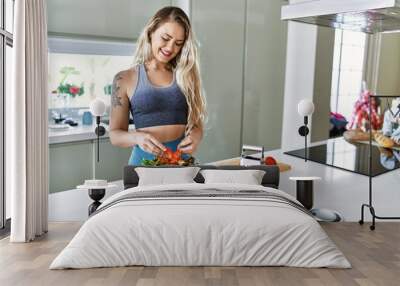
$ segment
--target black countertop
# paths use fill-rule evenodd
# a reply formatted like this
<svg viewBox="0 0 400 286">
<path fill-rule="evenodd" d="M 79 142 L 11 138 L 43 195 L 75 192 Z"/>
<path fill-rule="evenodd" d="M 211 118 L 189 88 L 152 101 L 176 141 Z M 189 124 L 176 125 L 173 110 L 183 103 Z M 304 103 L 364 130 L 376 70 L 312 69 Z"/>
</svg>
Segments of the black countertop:
<svg viewBox="0 0 400 286">
<path fill-rule="evenodd" d="M 356 173 L 368 176 L 369 172 L 368 167 L 369 144 L 359 143 L 354 144 L 346 141 L 341 137 L 333 139 L 330 139 L 325 143 L 318 145 L 312 146 L 308 148 L 308 160 L 311 161 L 345 170 Z M 372 177 L 380 175 L 385 173 L 400 168 L 400 151 L 385 149 L 372 145 L 372 164 L 371 173 Z M 304 148 L 284 153 L 286 154 L 301 158 L 305 157 Z"/>
</svg>

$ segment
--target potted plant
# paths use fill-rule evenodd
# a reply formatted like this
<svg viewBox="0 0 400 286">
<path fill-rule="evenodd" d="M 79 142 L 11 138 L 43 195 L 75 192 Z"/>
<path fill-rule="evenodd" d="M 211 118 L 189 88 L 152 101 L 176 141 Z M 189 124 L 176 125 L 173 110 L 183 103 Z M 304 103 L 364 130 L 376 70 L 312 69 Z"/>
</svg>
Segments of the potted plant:
<svg viewBox="0 0 400 286">
<path fill-rule="evenodd" d="M 65 99 L 68 96 L 74 98 L 77 96 L 80 96 L 84 94 L 84 90 L 83 81 L 80 86 L 76 85 L 77 84 L 66 83 L 66 80 L 69 75 L 79 75 L 80 73 L 73 67 L 66 66 L 62 68 L 61 68 L 60 72 L 63 76 L 56 90 L 54 90 L 51 92 L 59 95 L 57 96 L 61 96 Z"/>
</svg>

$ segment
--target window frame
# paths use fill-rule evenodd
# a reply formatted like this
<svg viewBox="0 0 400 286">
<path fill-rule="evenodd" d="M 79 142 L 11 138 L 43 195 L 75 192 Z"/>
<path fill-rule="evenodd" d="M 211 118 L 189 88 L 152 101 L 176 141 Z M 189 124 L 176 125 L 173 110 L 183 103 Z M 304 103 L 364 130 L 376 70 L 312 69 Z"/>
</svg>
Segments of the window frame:
<svg viewBox="0 0 400 286">
<path fill-rule="evenodd" d="M 106 39 L 94 38 L 95 37 L 84 39 L 78 38 L 57 36 L 49 35 L 48 40 L 48 52 L 51 53 L 77 54 L 88 55 L 98 55 L 121 56 L 132 56 L 136 48 L 136 41 L 118 41 Z"/>
<path fill-rule="evenodd" d="M 6 0 L 1 0 L 1 6 L 0 41 L 0 57 L 1 61 L 0 78 L 0 116 L 1 120 L 0 125 L 0 237 L 10 232 L 10 219 L 6 219 L 6 199 L 5 176 L 5 130 L 6 126 L 5 121 L 6 121 L 5 114 L 6 88 L 6 83 L 5 79 L 6 73 L 6 54 L 7 46 L 13 48 L 13 34 L 6 30 L 6 17 L 10 15 L 6 14 Z M 13 6 L 12 10 L 14 14 L 15 0 L 11 0 Z"/>
</svg>

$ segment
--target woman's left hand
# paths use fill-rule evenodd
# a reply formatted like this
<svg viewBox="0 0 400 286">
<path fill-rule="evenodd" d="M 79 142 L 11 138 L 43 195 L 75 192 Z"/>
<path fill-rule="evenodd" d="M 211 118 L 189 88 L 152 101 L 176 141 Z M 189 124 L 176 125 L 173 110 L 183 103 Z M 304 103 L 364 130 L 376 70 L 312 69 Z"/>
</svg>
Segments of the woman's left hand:
<svg viewBox="0 0 400 286">
<path fill-rule="evenodd" d="M 178 144 L 177 149 L 183 152 L 183 153 L 192 154 L 196 151 L 199 144 L 200 144 L 201 138 L 201 133 L 196 131 L 197 130 L 192 130 L 189 135 L 188 135 Z"/>
</svg>

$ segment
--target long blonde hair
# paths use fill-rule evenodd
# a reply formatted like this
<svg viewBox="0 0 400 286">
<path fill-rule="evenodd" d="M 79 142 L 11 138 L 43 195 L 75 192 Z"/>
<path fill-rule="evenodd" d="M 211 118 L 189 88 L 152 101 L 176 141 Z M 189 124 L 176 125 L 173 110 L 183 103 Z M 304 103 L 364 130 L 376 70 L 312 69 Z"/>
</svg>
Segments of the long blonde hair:
<svg viewBox="0 0 400 286">
<path fill-rule="evenodd" d="M 134 65 L 143 64 L 152 58 L 151 39 L 152 33 L 162 24 L 166 22 L 175 22 L 181 25 L 185 31 L 185 41 L 180 51 L 176 57 L 169 62 L 175 70 L 177 83 L 185 96 L 188 104 L 188 114 L 187 123 L 185 131 L 186 136 L 195 126 L 203 128 L 203 125 L 206 118 L 206 102 L 202 91 L 197 49 L 194 36 L 192 31 L 190 22 L 187 16 L 183 10 L 177 7 L 168 6 L 161 9 L 151 18 L 144 28 L 137 42 L 137 48 L 134 57 Z"/>
</svg>

